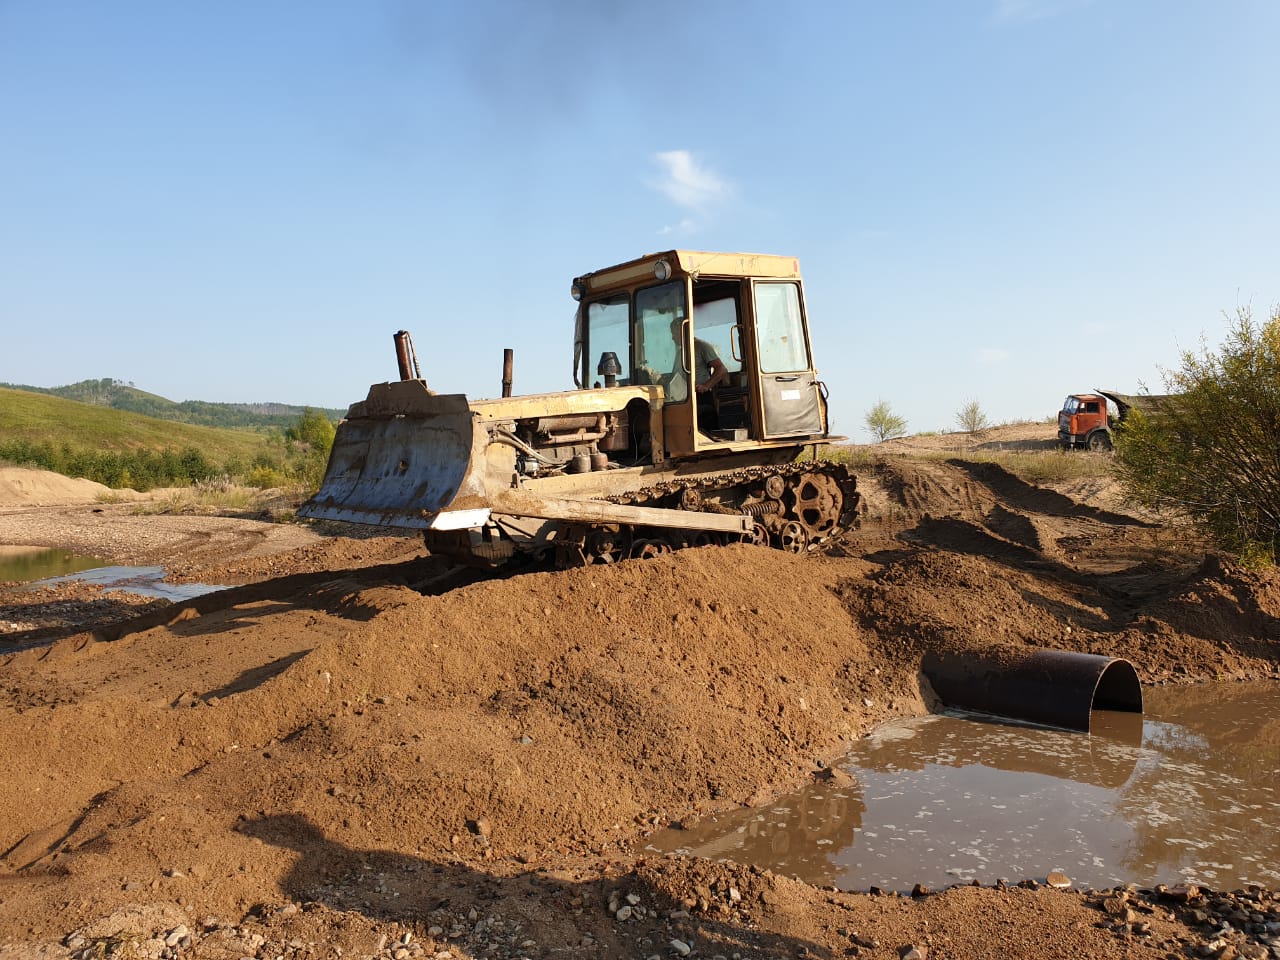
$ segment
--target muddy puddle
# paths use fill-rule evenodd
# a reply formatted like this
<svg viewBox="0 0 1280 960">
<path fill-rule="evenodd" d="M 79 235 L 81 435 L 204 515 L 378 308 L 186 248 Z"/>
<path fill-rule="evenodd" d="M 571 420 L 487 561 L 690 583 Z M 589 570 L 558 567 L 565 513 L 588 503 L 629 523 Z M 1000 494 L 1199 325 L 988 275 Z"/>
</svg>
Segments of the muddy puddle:
<svg viewBox="0 0 1280 960">
<path fill-rule="evenodd" d="M 813 883 L 848 890 L 910 890 L 916 882 L 937 889 L 957 883 L 1044 878 L 1050 870 L 1062 870 L 1079 888 L 1194 880 L 1227 890 L 1247 883 L 1280 884 L 1280 683 L 1155 688 L 1144 691 L 1146 715 L 1094 713 L 1092 734 L 1079 734 L 948 715 L 903 720 L 882 726 L 837 767 L 853 776 L 780 798 L 766 808 L 741 810 L 649 838 L 652 850 L 750 863 Z"/>
<path fill-rule="evenodd" d="M 186 600 L 223 589 L 223 586 L 197 583 L 170 583 L 163 580 L 165 569 L 160 566 L 105 566 L 63 576 L 45 579 L 29 585 L 33 586 L 54 585 L 59 583 L 78 582 L 100 586 L 105 591 L 117 590 L 145 596 L 156 597 L 174 601 Z"/>
<path fill-rule="evenodd" d="M 26 582 L 70 574 L 106 565 L 106 561 L 95 557 L 74 554 L 64 550 L 42 547 L 0 545 L 0 582 Z"/>
<path fill-rule="evenodd" d="M 222 589 L 222 586 L 196 583 L 169 583 L 164 581 L 165 569 L 161 566 L 136 566 L 110 565 L 104 560 L 49 548 L 0 545 L 0 582 L 19 582 L 30 588 L 74 582 L 96 585 L 109 592 L 113 590 L 176 601 L 186 600 Z"/>
</svg>

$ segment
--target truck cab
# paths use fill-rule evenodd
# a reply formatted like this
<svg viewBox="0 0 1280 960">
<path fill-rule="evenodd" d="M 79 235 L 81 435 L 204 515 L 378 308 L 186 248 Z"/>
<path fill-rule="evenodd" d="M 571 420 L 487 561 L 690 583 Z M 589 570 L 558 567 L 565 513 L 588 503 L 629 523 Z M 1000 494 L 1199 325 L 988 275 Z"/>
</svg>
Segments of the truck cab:
<svg viewBox="0 0 1280 960">
<path fill-rule="evenodd" d="M 1108 451 L 1113 448 L 1112 433 L 1112 418 L 1106 397 L 1098 393 L 1070 394 L 1065 400 L 1062 408 L 1058 415 L 1058 442 L 1063 449 L 1086 448 L 1096 451 Z"/>
</svg>

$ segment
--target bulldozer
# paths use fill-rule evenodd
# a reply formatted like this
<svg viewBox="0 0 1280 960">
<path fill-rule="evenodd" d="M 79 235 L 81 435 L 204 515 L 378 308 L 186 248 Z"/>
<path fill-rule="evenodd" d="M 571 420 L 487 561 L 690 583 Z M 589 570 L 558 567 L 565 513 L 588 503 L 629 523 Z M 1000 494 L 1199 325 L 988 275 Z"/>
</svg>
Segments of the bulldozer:
<svg viewBox="0 0 1280 960">
<path fill-rule="evenodd" d="M 374 385 L 338 425 L 322 486 L 299 510 L 301 517 L 421 530 L 428 550 L 472 565 L 496 566 L 524 558 L 571 566 L 653 556 L 685 547 L 742 542 L 802 553 L 817 549 L 857 522 L 859 496 L 849 467 L 817 456 L 821 447 L 846 439 L 829 434 L 827 390 L 814 365 L 799 260 L 774 255 L 668 250 L 578 276 L 570 288 L 574 299 L 573 390 L 512 397 L 512 350 L 505 351 L 501 398 L 483 399 L 433 392 L 421 375 L 410 334 L 394 334 L 399 380 Z"/>
</svg>

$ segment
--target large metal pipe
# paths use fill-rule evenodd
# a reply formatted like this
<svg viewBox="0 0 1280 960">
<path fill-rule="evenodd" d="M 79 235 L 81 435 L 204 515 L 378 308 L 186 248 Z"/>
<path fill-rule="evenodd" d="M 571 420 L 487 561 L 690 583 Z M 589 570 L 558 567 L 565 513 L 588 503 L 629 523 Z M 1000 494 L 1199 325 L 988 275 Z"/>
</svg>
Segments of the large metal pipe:
<svg viewBox="0 0 1280 960">
<path fill-rule="evenodd" d="M 1141 686 L 1135 669 L 1127 660 L 1096 655 L 1044 649 L 995 647 L 955 654 L 926 654 L 921 669 L 937 696 L 947 706 L 1088 733 L 1092 709 L 1142 713 Z"/>
<path fill-rule="evenodd" d="M 504 353 L 502 379 L 502 398 L 511 398 L 513 385 L 513 348 L 505 348 Z"/>
</svg>

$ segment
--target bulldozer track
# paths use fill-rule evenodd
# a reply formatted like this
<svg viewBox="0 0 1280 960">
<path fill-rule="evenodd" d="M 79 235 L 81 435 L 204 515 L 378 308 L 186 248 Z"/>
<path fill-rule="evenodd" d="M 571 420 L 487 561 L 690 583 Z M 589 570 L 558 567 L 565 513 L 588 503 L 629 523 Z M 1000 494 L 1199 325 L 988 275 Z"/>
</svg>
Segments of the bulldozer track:
<svg viewBox="0 0 1280 960">
<path fill-rule="evenodd" d="M 855 477 L 847 465 L 820 460 L 779 465 L 750 467 L 699 477 L 672 480 L 605 499 L 610 502 L 636 506 L 658 506 L 727 514 L 745 514 L 759 517 L 769 536 L 744 537 L 754 542 L 764 540 L 796 553 L 817 549 L 857 524 L 859 498 Z"/>
</svg>

